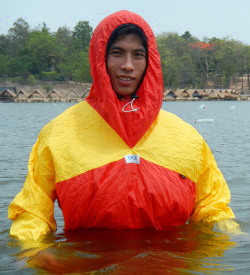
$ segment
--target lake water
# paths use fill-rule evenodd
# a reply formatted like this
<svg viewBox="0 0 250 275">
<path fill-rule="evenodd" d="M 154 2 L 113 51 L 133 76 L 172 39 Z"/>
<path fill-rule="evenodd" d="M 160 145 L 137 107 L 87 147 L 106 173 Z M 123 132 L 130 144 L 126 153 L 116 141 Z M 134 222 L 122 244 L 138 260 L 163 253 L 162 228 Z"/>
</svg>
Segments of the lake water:
<svg viewBox="0 0 250 275">
<path fill-rule="evenodd" d="M 26 176 L 28 156 L 31 149 L 42 126 L 75 103 L 0 103 L 0 252 L 0 274 L 7 274 L 68 274 L 72 273 L 103 274 L 235 274 L 250 274 L 250 235 L 234 237 L 197 225 L 187 224 L 176 228 L 168 232 L 140 231 L 120 232 L 105 230 L 82 230 L 65 234 L 63 230 L 63 219 L 57 205 L 55 212 L 58 225 L 58 229 L 56 233 L 48 235 L 41 244 L 27 242 L 23 243 L 10 237 L 8 231 L 11 223 L 7 218 L 7 207 L 22 186 Z M 250 102 L 164 102 L 163 108 L 178 115 L 191 124 L 204 136 L 212 150 L 231 190 L 232 199 L 230 204 L 234 211 L 243 231 L 250 233 L 250 106 Z M 196 119 L 201 119 L 201 123 L 194 123 Z M 202 104 L 206 104 L 207 108 L 200 108 Z"/>
</svg>

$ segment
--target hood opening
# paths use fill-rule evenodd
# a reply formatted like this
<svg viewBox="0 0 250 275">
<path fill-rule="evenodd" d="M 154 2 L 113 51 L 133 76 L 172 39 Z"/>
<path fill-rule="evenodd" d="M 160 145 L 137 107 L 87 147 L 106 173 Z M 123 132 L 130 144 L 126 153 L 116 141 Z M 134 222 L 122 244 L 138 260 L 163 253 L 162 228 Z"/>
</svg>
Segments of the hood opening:
<svg viewBox="0 0 250 275">
<path fill-rule="evenodd" d="M 108 75 L 107 62 L 108 56 L 111 46 L 118 40 L 123 39 L 126 35 L 130 34 L 134 34 L 138 36 L 141 40 L 142 44 L 146 51 L 146 67 L 144 72 L 138 85 L 137 86 L 136 90 L 130 96 L 131 99 L 136 99 L 138 98 L 137 91 L 140 87 L 142 83 L 147 70 L 148 62 L 148 41 L 147 37 L 144 32 L 140 27 L 135 24 L 129 23 L 125 24 L 123 24 L 114 29 L 110 36 L 108 41 L 107 44 L 105 55 L 105 61 L 107 73 Z M 117 98 L 120 99 L 126 98 L 126 96 L 121 96 L 123 95 L 116 94 Z"/>
<path fill-rule="evenodd" d="M 110 15 L 102 20 L 96 28 L 93 34 L 90 44 L 90 64 L 93 81 L 89 96 L 85 99 L 115 131 L 124 141 L 129 147 L 133 148 L 146 132 L 155 120 L 161 108 L 163 96 L 163 84 L 161 64 L 156 42 L 153 32 L 147 22 L 141 17 L 135 13 L 123 10 Z M 107 51 L 112 34 L 119 28 L 127 24 L 137 26 L 142 30 L 146 38 L 147 46 L 147 61 L 146 68 L 139 86 L 135 93 L 131 96 L 136 98 L 133 108 L 136 109 L 141 108 L 137 111 L 127 112 L 122 112 L 122 108 L 125 103 L 117 96 L 112 87 L 110 78 L 106 66 Z"/>
</svg>

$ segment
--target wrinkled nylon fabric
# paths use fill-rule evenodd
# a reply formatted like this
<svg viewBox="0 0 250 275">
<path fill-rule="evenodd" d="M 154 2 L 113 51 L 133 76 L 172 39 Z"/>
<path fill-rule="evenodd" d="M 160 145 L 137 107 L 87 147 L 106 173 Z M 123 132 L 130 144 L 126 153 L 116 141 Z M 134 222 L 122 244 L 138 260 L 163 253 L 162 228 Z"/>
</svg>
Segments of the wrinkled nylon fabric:
<svg viewBox="0 0 250 275">
<path fill-rule="evenodd" d="M 135 163 L 127 164 L 124 159 L 106 165 L 83 174 L 71 179 L 58 183 L 56 187 L 60 206 L 64 214 L 65 226 L 65 230 L 73 230 L 79 228 L 105 228 L 122 230 L 123 229 L 129 229 L 154 228 L 158 230 L 166 229 L 172 226 L 183 224 L 187 221 L 193 209 L 195 197 L 195 185 L 190 179 L 183 179 L 181 175 L 177 173 L 149 162 L 141 158 L 139 165 Z"/>
<path fill-rule="evenodd" d="M 90 105 L 85 101 L 70 108 L 43 128 L 35 145 L 32 150 L 29 162 L 29 172 L 23 189 L 16 197 L 9 208 L 9 218 L 14 220 L 11 230 L 11 234 L 22 239 L 35 239 L 51 230 L 55 230 L 56 225 L 53 216 L 53 204 L 56 197 L 59 201 L 64 215 L 66 229 L 72 229 L 92 226 L 114 228 L 124 228 L 127 221 L 127 228 L 151 227 L 159 229 L 172 225 L 183 223 L 189 218 L 195 221 L 214 221 L 235 217 L 228 205 L 230 194 L 224 179 L 217 167 L 213 157 L 205 142 L 195 129 L 174 115 L 162 110 L 157 119 L 135 147 L 130 148 Z M 130 154 L 140 155 L 141 159 L 141 164 L 125 164 L 124 156 Z M 117 215 L 119 224 L 114 225 L 113 215 Z M 118 200 L 119 211 L 112 209 Z M 136 213 L 134 218 L 137 223 L 133 223 L 132 216 Z M 109 207 L 105 213 L 103 205 Z M 106 192 L 99 192 L 104 188 Z M 182 178 L 180 174 L 187 178 Z"/>
<path fill-rule="evenodd" d="M 230 192 L 207 144 L 194 128 L 174 115 L 159 109 L 162 102 L 162 80 L 159 56 L 152 31 L 142 18 L 133 13 L 123 11 L 105 18 L 97 27 L 90 44 L 90 57 L 93 80 L 93 84 L 87 101 L 79 103 L 65 111 L 43 128 L 31 153 L 28 166 L 28 174 L 23 188 L 10 205 L 8 215 L 13 221 L 10 234 L 21 239 L 35 239 L 57 228 L 53 213 L 54 203 L 57 199 L 64 215 L 65 229 L 69 230 L 81 227 L 100 227 L 116 229 L 130 229 L 151 227 L 160 230 L 179 224 L 183 224 L 188 220 L 210 222 L 233 218 L 234 214 L 228 205 L 230 198 Z M 138 93 L 139 98 L 134 101 L 135 108 L 140 108 L 137 112 L 125 113 L 121 111 L 124 102 L 119 101 L 112 89 L 105 65 L 105 49 L 109 36 L 116 27 L 125 23 L 133 23 L 139 25 L 148 37 L 149 45 L 149 56 L 147 72 Z M 125 156 L 135 155 L 141 158 L 139 163 L 126 163 Z"/>
<path fill-rule="evenodd" d="M 90 62 L 93 79 L 93 84 L 91 88 L 89 97 L 86 100 L 106 121 L 119 135 L 129 147 L 133 147 L 145 133 L 156 118 L 159 112 L 162 103 L 163 93 L 163 84 L 160 57 L 158 52 L 155 38 L 151 29 L 147 23 L 139 16 L 133 13 L 126 11 L 122 11 L 111 15 L 104 19 L 96 28 L 90 43 Z M 135 108 L 140 108 L 140 111 L 126 113 L 122 112 L 122 107 L 124 106 L 124 102 L 118 99 L 112 88 L 109 76 L 107 73 L 105 61 L 106 45 L 111 34 L 115 28 L 126 23 L 132 23 L 138 25 L 144 32 L 148 40 L 148 64 L 146 74 L 142 84 L 137 92 L 138 97 L 133 104 Z"/>
</svg>

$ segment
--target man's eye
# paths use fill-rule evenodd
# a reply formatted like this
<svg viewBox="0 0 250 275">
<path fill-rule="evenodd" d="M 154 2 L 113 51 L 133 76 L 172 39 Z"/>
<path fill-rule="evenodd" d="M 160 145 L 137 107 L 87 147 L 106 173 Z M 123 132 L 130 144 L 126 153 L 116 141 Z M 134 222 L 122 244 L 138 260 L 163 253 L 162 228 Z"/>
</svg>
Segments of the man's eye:
<svg viewBox="0 0 250 275">
<path fill-rule="evenodd" d="M 136 52 L 138 53 L 135 53 L 135 57 L 140 58 L 145 58 L 145 53 L 140 52 Z"/>
<path fill-rule="evenodd" d="M 117 50 L 113 50 L 112 52 L 111 50 L 109 54 L 115 56 L 120 56 L 122 53 L 121 52 Z"/>
</svg>

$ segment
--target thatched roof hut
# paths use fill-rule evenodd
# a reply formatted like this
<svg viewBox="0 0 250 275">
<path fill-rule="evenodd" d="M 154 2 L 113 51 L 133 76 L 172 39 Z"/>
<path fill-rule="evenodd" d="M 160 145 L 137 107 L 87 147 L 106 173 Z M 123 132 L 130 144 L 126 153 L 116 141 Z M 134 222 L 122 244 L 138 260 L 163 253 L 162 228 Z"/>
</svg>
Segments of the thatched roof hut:
<svg viewBox="0 0 250 275">
<path fill-rule="evenodd" d="M 178 89 L 175 91 L 175 96 L 176 94 L 177 98 L 183 99 L 187 99 L 191 97 L 190 96 L 187 91 L 188 90 L 182 89 Z"/>
<path fill-rule="evenodd" d="M 225 89 L 220 89 L 219 88 L 218 93 L 220 93 L 224 95 L 225 98 L 225 96 L 230 94 L 231 92 L 231 90 Z"/>
<path fill-rule="evenodd" d="M 225 99 L 225 91 L 221 90 L 219 90 L 218 89 L 217 94 L 218 99 Z"/>
<path fill-rule="evenodd" d="M 175 97 L 177 97 L 173 91 L 174 90 L 170 90 L 166 89 L 163 94 L 163 100 L 173 100 L 177 98 Z"/>
<path fill-rule="evenodd" d="M 66 93 L 65 98 L 67 102 L 77 102 L 77 101 L 79 97 L 79 94 L 73 89 L 71 89 Z"/>
<path fill-rule="evenodd" d="M 217 100 L 218 99 L 218 95 L 219 91 L 218 90 L 214 90 L 212 89 L 208 91 L 207 89 L 208 95 L 208 99 L 213 100 Z"/>
<path fill-rule="evenodd" d="M 195 99 L 201 99 L 203 97 L 201 93 L 200 94 L 199 90 L 195 89 L 188 89 L 187 92 L 189 95 L 191 97 Z"/>
<path fill-rule="evenodd" d="M 218 93 L 218 97 L 222 98 L 226 100 L 237 100 L 238 96 L 237 97 L 236 91 L 235 91 L 231 89 L 220 89 Z"/>
<path fill-rule="evenodd" d="M 214 89 L 205 89 L 205 91 L 207 95 L 208 98 L 210 96 L 208 95 L 212 92 L 214 92 Z"/>
<path fill-rule="evenodd" d="M 60 102 L 65 101 L 65 92 L 63 90 L 53 89 L 52 91 L 48 93 L 47 97 L 47 101 L 52 102 Z"/>
<path fill-rule="evenodd" d="M 208 94 L 206 90 L 204 89 L 199 89 L 196 91 L 200 92 L 198 93 L 202 95 L 202 98 L 206 99 L 208 96 Z"/>
<path fill-rule="evenodd" d="M 231 93 L 226 94 L 225 96 L 225 100 L 236 100 L 240 97 L 236 94 L 231 92 Z"/>
<path fill-rule="evenodd" d="M 250 91 L 240 91 L 237 96 L 242 100 L 250 100 Z"/>
<path fill-rule="evenodd" d="M 32 92 L 30 92 L 32 93 L 28 96 L 29 102 L 44 102 L 45 100 L 45 94 L 40 90 L 36 90 Z"/>
<path fill-rule="evenodd" d="M 28 102 L 28 96 L 29 96 L 27 92 L 21 89 L 17 94 L 15 100 L 17 102 Z"/>
<path fill-rule="evenodd" d="M 1 92 L 0 93 L 0 101 L 7 102 L 14 102 L 15 100 L 16 94 L 12 91 L 8 89 L 6 89 Z"/>
</svg>

